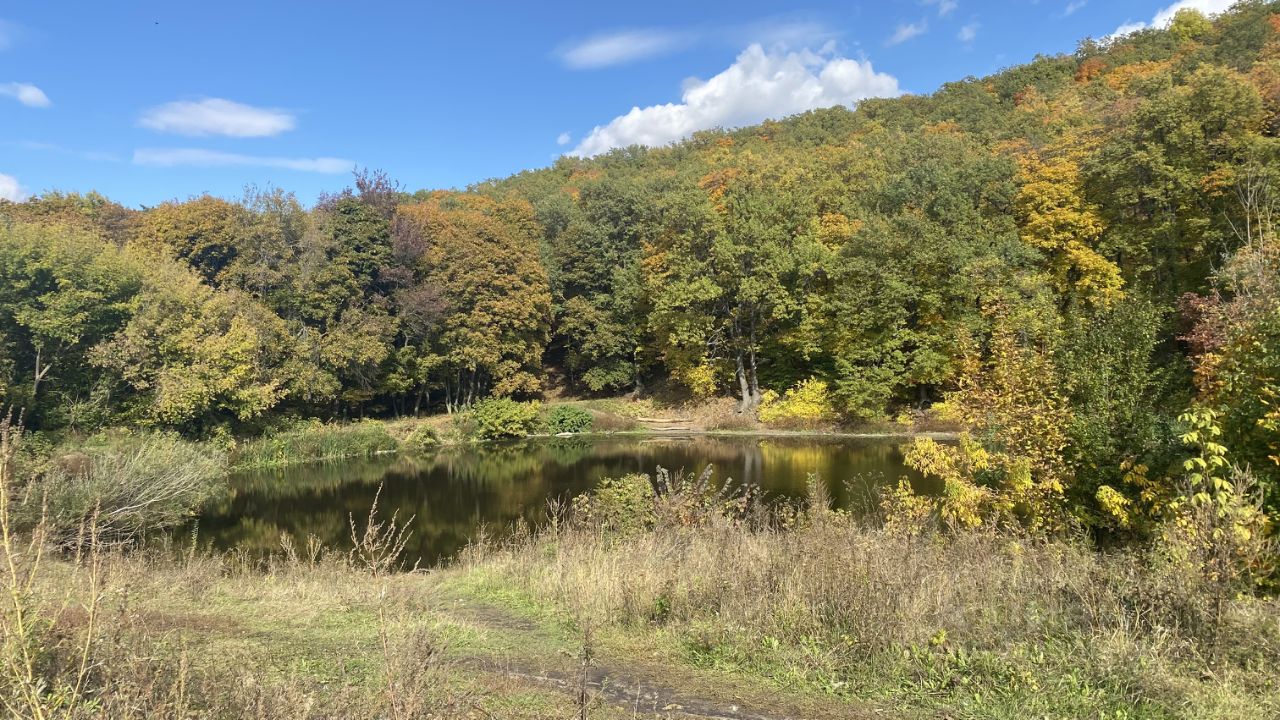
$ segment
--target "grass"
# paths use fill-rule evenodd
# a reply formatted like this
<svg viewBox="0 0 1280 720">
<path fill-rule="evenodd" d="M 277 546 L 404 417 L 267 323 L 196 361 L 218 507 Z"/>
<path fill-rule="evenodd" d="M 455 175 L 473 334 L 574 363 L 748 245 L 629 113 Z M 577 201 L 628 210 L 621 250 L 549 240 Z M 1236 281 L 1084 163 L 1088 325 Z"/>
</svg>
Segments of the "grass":
<svg viewBox="0 0 1280 720">
<path fill-rule="evenodd" d="M 15 484 L 13 514 L 16 526 L 28 529 L 43 521 L 52 541 L 63 543 L 73 541 L 91 520 L 100 538 L 109 542 L 130 539 L 149 529 L 163 528 L 183 521 L 191 510 L 215 496 L 224 488 L 225 458 L 211 448 L 170 435 L 155 433 L 117 433 L 104 433 L 83 440 L 60 445 L 34 457 L 15 458 L 16 462 L 25 461 L 21 482 Z"/>
<path fill-rule="evenodd" d="M 374 421 L 363 421 L 349 424 L 331 424 L 313 423 L 271 433 L 244 443 L 233 452 L 233 469 L 240 470 L 276 467 L 297 463 L 366 456 L 397 451 L 401 444 L 388 431 L 385 423 Z"/>
<path fill-rule="evenodd" d="M 624 478 L 554 514 L 545 529 L 470 548 L 455 566 L 432 572 L 392 573 L 404 529 L 372 511 L 353 553 L 330 552 L 300 538 L 282 538 L 280 553 L 265 560 L 170 546 L 108 545 L 90 524 L 73 545 L 59 544 L 47 521 L 21 533 L 10 523 L 16 472 L 13 431 L 3 426 L 0 435 L 0 694 L 10 716 L 48 718 L 217 717 L 350 718 L 619 718 L 640 716 L 622 694 L 593 680 L 603 667 L 621 682 L 677 689 L 645 717 L 678 716 L 675 706 L 750 707 L 769 717 L 1144 718 L 1272 718 L 1280 714 L 1280 602 L 1266 597 L 1234 596 L 1219 613 L 1211 580 L 1157 547 L 1101 553 L 1081 540 L 1033 538 L 998 532 L 942 532 L 930 525 L 874 524 L 831 510 L 817 488 L 807 504 L 763 508 L 700 477 Z"/>
<path fill-rule="evenodd" d="M 805 692 L 886 703 L 896 708 L 969 717 L 1270 718 L 1280 714 L 1280 603 L 1247 597 L 1234 600 L 1213 633 L 1212 591 L 1175 563 L 1138 551 L 1103 554 L 1078 542 L 1037 540 L 993 533 L 921 534 L 862 525 L 851 518 L 819 508 L 765 522 L 735 521 L 713 513 L 696 522 L 649 521 L 647 530 L 622 532 L 587 524 L 560 524 L 530 541 L 474 550 L 465 563 L 489 598 L 516 598 L 516 606 L 672 643 L 686 664 L 759 678 Z"/>
</svg>

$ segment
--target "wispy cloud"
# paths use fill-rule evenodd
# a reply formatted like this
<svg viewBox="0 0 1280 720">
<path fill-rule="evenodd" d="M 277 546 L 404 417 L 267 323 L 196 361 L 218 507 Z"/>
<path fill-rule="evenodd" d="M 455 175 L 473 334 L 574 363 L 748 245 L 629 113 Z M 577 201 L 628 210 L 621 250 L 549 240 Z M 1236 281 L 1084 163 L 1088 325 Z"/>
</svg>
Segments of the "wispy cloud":
<svg viewBox="0 0 1280 720">
<path fill-rule="evenodd" d="M 9 83 L 0 83 L 0 96 L 12 97 L 24 106 L 43 108 L 53 105 L 49 98 L 41 89 L 34 85 L 26 83 L 11 82 Z"/>
<path fill-rule="evenodd" d="M 1061 17 L 1069 17 L 1085 7 L 1087 4 L 1088 0 L 1073 0 L 1066 5 L 1061 14 Z"/>
<path fill-rule="evenodd" d="M 15 202 L 21 202 L 26 199 L 28 195 L 18 182 L 17 178 L 6 174 L 0 174 L 0 199 Z"/>
<path fill-rule="evenodd" d="M 945 17 L 951 14 L 958 6 L 957 0 L 921 0 L 921 3 L 926 6 L 936 6 L 939 17 Z"/>
<path fill-rule="evenodd" d="M 0 19 L 0 51 L 7 50 L 16 45 L 19 38 L 22 34 L 22 27 L 15 23 L 6 20 Z"/>
<path fill-rule="evenodd" d="M 962 42 L 967 44 L 971 43 L 975 40 L 979 30 L 980 24 L 976 22 L 971 22 L 961 27 L 957 34 L 957 38 Z"/>
<path fill-rule="evenodd" d="M 568 132 L 562 132 L 557 136 L 556 141 L 557 145 L 563 146 L 569 144 L 571 141 L 571 134 Z"/>
<path fill-rule="evenodd" d="M 923 34 L 927 31 L 927 23 L 923 20 L 917 23 L 908 23 L 898 25 L 894 32 L 885 43 L 890 46 L 897 45 Z"/>
<path fill-rule="evenodd" d="M 10 144 L 25 150 L 53 153 L 81 158 L 86 160 L 102 162 L 119 162 L 120 158 L 112 153 L 97 151 L 81 151 L 53 143 L 25 140 Z"/>
<path fill-rule="evenodd" d="M 639 29 L 597 35 L 582 41 L 562 46 L 557 52 L 564 64 L 573 69 L 591 69 L 623 64 L 672 52 L 681 48 L 693 39 L 689 33 L 660 29 Z"/>
<path fill-rule="evenodd" d="M 331 174 L 350 172 L 357 164 L 351 160 L 331 157 L 299 158 L 249 155 L 194 148 L 143 148 L 134 151 L 133 162 L 139 165 L 162 167 L 194 166 L 199 167 L 262 167 Z"/>
<path fill-rule="evenodd" d="M 146 110 L 138 120 L 141 126 L 157 131 L 192 136 L 219 135 L 233 137 L 258 137 L 273 136 L 294 129 L 297 121 L 293 115 L 280 109 L 260 108 L 220 98 L 205 98 L 193 101 L 175 101 Z"/>
<path fill-rule="evenodd" d="M 692 79 L 685 82 L 680 102 L 634 108 L 604 125 L 595 127 L 570 154 L 586 157 L 635 144 L 661 146 L 687 137 L 696 131 L 718 127 L 736 127 L 818 108 L 839 105 L 852 105 L 865 98 L 900 95 L 899 83 L 893 76 L 875 71 L 868 61 L 845 58 L 827 52 L 766 50 L 761 44 L 753 44 L 741 53 L 732 65 L 709 80 Z"/>
<path fill-rule="evenodd" d="M 724 40 L 740 48 L 757 42 L 766 47 L 805 48 L 819 47 L 839 37 L 839 33 L 824 23 L 813 19 L 774 17 L 727 29 L 722 33 Z"/>
<path fill-rule="evenodd" d="M 1196 10 L 1207 15 L 1212 15 L 1226 11 L 1238 1 L 1236 0 L 1179 0 L 1172 4 L 1159 10 L 1149 23 L 1140 21 L 1124 23 L 1111 34 L 1108 38 L 1115 38 L 1149 28 L 1160 28 L 1167 27 L 1179 11 L 1186 9 Z"/>
<path fill-rule="evenodd" d="M 825 23 L 810 16 L 786 14 L 736 24 L 700 27 L 627 29 L 600 33 L 586 39 L 564 43 L 554 51 L 566 67 L 577 70 L 602 68 L 630 63 L 675 53 L 699 44 L 714 43 L 740 48 L 758 43 L 767 48 L 776 49 L 819 48 L 839 38 L 841 33 Z"/>
</svg>

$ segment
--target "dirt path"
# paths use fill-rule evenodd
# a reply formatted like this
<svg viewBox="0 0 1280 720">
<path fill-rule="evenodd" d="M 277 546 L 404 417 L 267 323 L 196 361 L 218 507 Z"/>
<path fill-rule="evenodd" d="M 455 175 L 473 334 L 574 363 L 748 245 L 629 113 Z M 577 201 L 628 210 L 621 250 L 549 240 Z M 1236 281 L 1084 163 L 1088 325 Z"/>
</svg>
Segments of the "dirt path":
<svg viewBox="0 0 1280 720">
<path fill-rule="evenodd" d="M 697 718 L 708 720 L 800 720 L 824 718 L 858 720 L 886 715 L 856 704 L 824 699 L 798 701 L 770 686 L 692 668 L 653 664 L 619 657 L 603 648 L 585 667 L 576 651 L 568 652 L 564 647 L 568 640 L 565 633 L 552 630 L 493 605 L 469 602 L 452 605 L 446 612 L 447 619 L 506 640 L 514 650 L 489 656 L 470 656 L 459 659 L 462 665 L 523 683 L 557 690 L 575 697 L 585 696 L 591 704 L 606 705 L 636 717 Z"/>
</svg>

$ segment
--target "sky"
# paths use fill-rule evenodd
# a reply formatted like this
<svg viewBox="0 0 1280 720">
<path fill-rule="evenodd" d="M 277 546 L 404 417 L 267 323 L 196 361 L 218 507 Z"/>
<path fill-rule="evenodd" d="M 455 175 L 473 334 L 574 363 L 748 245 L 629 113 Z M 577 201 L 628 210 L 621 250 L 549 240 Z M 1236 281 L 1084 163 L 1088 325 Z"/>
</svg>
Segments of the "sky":
<svg viewBox="0 0 1280 720">
<path fill-rule="evenodd" d="M 733 127 L 871 97 L 931 92 L 947 81 L 988 74 L 1042 55 L 1073 51 L 1081 39 L 1165 24 L 1181 6 L 1218 13 L 1232 0 L 814 0 L 806 4 L 733 0 L 649 0 L 643 3 L 473 2 L 373 2 L 224 0 L 203 3 L 139 0 L 0 0 L 0 198 L 18 200 L 50 190 L 98 192 L 137 208 L 206 193 L 237 199 L 248 184 L 292 189 L 305 204 L 349 185 L 353 168 L 382 169 L 409 189 L 458 187 L 550 164 L 563 154 L 589 156 L 628 144 L 664 145 L 706 128 Z"/>
</svg>

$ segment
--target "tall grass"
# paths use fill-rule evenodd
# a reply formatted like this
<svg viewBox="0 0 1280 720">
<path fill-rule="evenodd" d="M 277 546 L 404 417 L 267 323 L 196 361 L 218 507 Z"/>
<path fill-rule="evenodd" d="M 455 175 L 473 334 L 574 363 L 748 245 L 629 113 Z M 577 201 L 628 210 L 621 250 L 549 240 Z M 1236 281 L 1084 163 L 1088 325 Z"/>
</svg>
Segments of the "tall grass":
<svg viewBox="0 0 1280 720">
<path fill-rule="evenodd" d="M 463 557 L 466 569 L 508 595 L 512 590 L 564 617 L 672 639 L 690 662 L 768 677 L 780 683 L 859 698 L 876 697 L 923 708 L 958 708 L 960 717 L 1176 717 L 1267 718 L 1280 716 L 1280 687 L 1273 670 L 1280 666 L 1280 603 L 1243 596 L 1230 601 L 1222 616 L 1215 615 L 1215 593 L 1167 555 L 1136 551 L 1101 553 L 1079 541 L 1036 539 L 989 532 L 939 533 L 870 526 L 816 502 L 805 508 L 753 513 L 663 513 L 661 507 L 709 507 L 705 503 L 648 493 L 652 507 L 635 502 L 646 491 L 619 494 L 615 482 L 602 501 L 578 502 L 571 520 L 550 524 L 537 536 L 501 547 L 476 547 Z M 619 507 L 636 509 L 641 522 L 618 522 Z"/>
<path fill-rule="evenodd" d="M 109 542 L 132 539 L 148 529 L 164 528 L 182 521 L 188 514 L 222 490 L 226 471 L 224 456 L 204 446 L 165 434 L 121 434 L 103 436 L 53 449 L 49 456 L 36 461 L 21 478 L 13 478 L 14 505 L 12 511 L 16 526 L 29 529 L 42 522 L 51 540 L 60 543 L 72 542 L 92 519 L 100 540 Z"/>
<path fill-rule="evenodd" d="M 233 470 L 275 467 L 296 463 L 333 459 L 361 457 L 396 451 L 400 444 L 387 431 L 383 423 L 374 420 L 348 424 L 311 424 L 275 432 L 247 442 L 233 453 Z"/>
<path fill-rule="evenodd" d="M 155 555 L 102 541 L 102 517 L 97 511 L 82 521 L 79 541 L 59 549 L 47 515 L 23 532 L 14 524 L 15 489 L 22 484 L 15 460 L 23 434 L 6 419 L 0 419 L 0 713 L 16 720 L 125 720 L 149 718 L 340 718 L 411 720 L 493 716 L 480 709 L 475 694 L 450 687 L 454 670 L 422 623 L 407 610 L 411 576 L 386 577 L 403 547 L 404 533 L 394 520 L 379 521 L 371 510 L 360 556 L 312 551 L 303 560 L 285 543 L 286 559 L 273 561 L 267 570 L 245 563 L 240 555 Z M 233 589 L 258 602 L 246 613 L 207 616 L 232 625 L 257 621 L 256 612 L 284 603 L 292 615 L 314 612 L 317 605 L 375 621 L 351 624 L 351 638 L 341 638 L 342 652 L 355 658 L 365 644 L 378 650 L 360 657 L 337 683 L 297 673 L 279 674 L 274 651 L 227 658 L 219 652 L 189 652 L 188 640 L 228 629 L 206 626 L 198 609 L 173 611 L 173 607 L 203 608 L 212 587 L 220 585 L 223 592 Z M 157 443 L 139 446 L 118 469 L 142 467 Z M 325 640 L 316 639 L 321 648 L 293 648 L 305 654 L 323 656 Z"/>
</svg>

